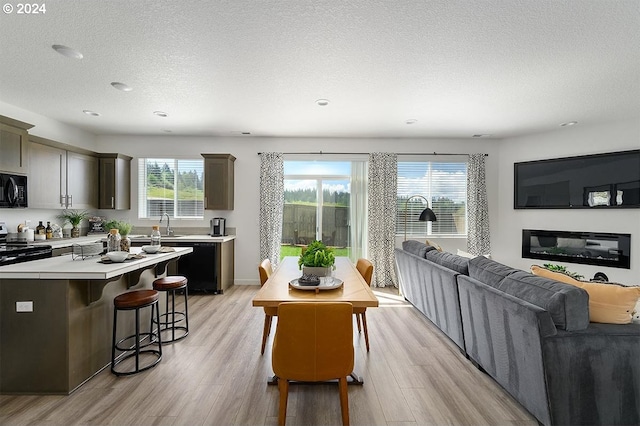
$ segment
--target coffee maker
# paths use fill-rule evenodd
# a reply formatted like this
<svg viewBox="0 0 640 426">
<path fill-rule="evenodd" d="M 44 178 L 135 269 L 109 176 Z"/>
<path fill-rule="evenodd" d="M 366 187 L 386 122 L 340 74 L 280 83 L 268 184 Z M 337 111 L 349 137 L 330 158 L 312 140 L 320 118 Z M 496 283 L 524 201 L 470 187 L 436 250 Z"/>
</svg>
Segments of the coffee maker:
<svg viewBox="0 0 640 426">
<path fill-rule="evenodd" d="M 211 219 L 210 224 L 210 235 L 213 236 L 225 236 L 226 234 L 226 220 L 225 218 L 217 217 L 219 218 L 215 218 Z"/>
</svg>

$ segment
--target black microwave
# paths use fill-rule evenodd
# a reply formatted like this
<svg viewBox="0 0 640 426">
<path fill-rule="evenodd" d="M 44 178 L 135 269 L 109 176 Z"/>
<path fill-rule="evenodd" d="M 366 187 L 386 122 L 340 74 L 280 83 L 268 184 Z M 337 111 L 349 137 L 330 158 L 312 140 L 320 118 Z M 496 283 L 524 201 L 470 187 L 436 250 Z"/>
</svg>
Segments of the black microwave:
<svg viewBox="0 0 640 426">
<path fill-rule="evenodd" d="M 0 173 L 0 208 L 24 208 L 28 207 L 27 188 L 27 176 Z"/>
</svg>

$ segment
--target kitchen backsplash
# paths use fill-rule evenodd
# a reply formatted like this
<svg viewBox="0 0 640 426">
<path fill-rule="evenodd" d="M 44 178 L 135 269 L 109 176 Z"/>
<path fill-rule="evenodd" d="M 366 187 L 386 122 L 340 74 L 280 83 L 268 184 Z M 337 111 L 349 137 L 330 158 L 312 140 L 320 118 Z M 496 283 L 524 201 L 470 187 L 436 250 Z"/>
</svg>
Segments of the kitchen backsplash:
<svg viewBox="0 0 640 426">
<path fill-rule="evenodd" d="M 19 224 L 30 221 L 29 227 L 33 229 L 38 225 L 39 221 L 43 221 L 44 225 L 48 220 L 53 224 L 63 225 L 63 221 L 57 218 L 57 217 L 63 210 L 33 209 L 20 209 L 4 208 L 0 210 L 0 220 L 5 222 L 10 233 L 15 233 Z M 171 219 L 171 224 L 175 235 L 205 235 L 209 233 L 209 226 L 183 226 L 178 219 Z M 160 230 L 163 235 L 166 231 L 166 223 L 159 223 L 159 217 L 157 221 L 148 221 L 148 224 L 138 225 L 134 224 L 131 235 L 146 235 L 150 234 L 152 225 L 160 224 Z M 90 228 L 88 222 L 84 221 L 80 228 L 81 235 L 86 235 Z M 236 228 L 227 226 L 226 230 L 228 235 L 236 235 Z M 112 218 L 111 215 L 100 214 L 104 211 L 99 211 L 95 213 L 102 217 Z M 128 220 L 121 217 L 120 220 Z M 70 224 L 65 226 L 70 228 Z"/>
</svg>

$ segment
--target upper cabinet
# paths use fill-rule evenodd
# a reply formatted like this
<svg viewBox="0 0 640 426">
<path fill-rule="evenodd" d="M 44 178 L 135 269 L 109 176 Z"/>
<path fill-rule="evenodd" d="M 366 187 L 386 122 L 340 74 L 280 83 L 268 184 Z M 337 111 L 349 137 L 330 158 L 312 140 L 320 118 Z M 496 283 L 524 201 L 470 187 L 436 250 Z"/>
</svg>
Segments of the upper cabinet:
<svg viewBox="0 0 640 426">
<path fill-rule="evenodd" d="M 130 209 L 131 201 L 130 187 L 131 181 L 131 163 L 132 157 L 121 154 L 99 154 L 99 208 L 103 209 L 126 210 Z"/>
<path fill-rule="evenodd" d="M 67 151 L 67 200 L 68 208 L 83 209 L 95 208 L 98 204 L 98 193 L 96 190 L 98 187 L 98 158 L 93 155 L 88 155 L 71 151 Z"/>
<path fill-rule="evenodd" d="M 98 159 L 95 153 L 77 148 L 69 151 L 70 146 L 33 136 L 29 148 L 29 208 L 45 208 L 92 209 L 97 207 L 98 203 L 97 191 L 98 185 Z"/>
<path fill-rule="evenodd" d="M 0 115 L 0 154 L 0 171 L 12 173 L 26 174 L 28 169 L 28 131 L 33 125 L 16 120 Z"/>
<path fill-rule="evenodd" d="M 201 154 L 204 158 L 204 208 L 210 210 L 234 210 L 234 163 L 236 158 L 230 154 Z"/>
</svg>

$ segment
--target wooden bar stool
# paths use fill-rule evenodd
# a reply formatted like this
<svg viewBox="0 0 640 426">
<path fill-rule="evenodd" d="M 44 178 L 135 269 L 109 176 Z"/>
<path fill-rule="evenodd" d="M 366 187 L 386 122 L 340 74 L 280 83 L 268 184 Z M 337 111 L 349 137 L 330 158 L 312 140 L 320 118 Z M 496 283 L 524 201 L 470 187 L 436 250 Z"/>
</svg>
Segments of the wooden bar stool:
<svg viewBox="0 0 640 426">
<path fill-rule="evenodd" d="M 111 372 L 119 376 L 135 374 L 151 368 L 158 364 L 162 358 L 162 343 L 159 331 L 154 334 L 153 325 L 153 316 L 155 307 L 156 321 L 160 321 L 158 305 L 159 295 L 158 291 L 148 289 L 146 290 L 137 290 L 124 293 L 119 295 L 114 298 L 114 316 L 112 342 L 112 353 Z M 118 311 L 129 311 L 135 309 L 135 334 L 117 340 L 117 319 Z M 151 314 L 152 320 L 149 324 L 149 332 L 140 332 L 140 310 L 147 307 L 151 307 Z M 115 367 L 124 361 L 135 356 L 135 367 L 131 369 L 122 371 L 117 371 Z M 141 355 L 151 355 L 152 361 L 148 362 L 141 366 Z M 158 344 L 158 349 L 142 349 L 154 344 Z M 120 351 L 123 353 L 116 360 L 116 350 Z M 126 344 L 126 342 L 134 340 L 131 344 Z"/>
<path fill-rule="evenodd" d="M 154 280 L 153 285 L 154 290 L 161 292 L 165 292 L 166 302 L 166 312 L 160 315 L 161 320 L 158 322 L 160 331 L 170 331 L 170 338 L 163 339 L 164 343 L 171 343 L 183 339 L 189 334 L 188 317 L 188 290 L 187 285 L 188 281 L 186 277 L 182 276 L 168 276 Z M 175 295 L 178 290 L 183 290 L 184 300 L 184 311 L 175 311 Z M 171 306 L 169 303 L 169 295 L 171 295 Z M 176 330 L 180 332 L 176 337 Z M 182 321 L 185 325 L 181 325 Z"/>
</svg>

